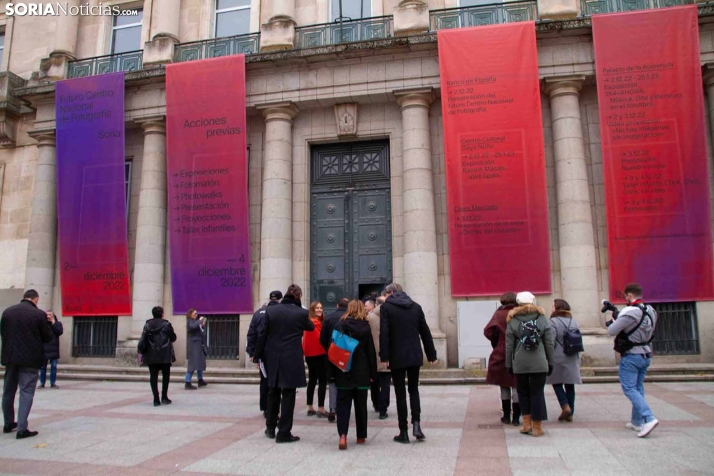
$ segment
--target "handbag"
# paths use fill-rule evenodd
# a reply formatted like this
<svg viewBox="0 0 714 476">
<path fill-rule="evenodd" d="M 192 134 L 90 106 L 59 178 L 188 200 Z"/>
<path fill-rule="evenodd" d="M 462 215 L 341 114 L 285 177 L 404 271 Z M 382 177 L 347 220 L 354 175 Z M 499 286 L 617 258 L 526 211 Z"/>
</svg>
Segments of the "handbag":
<svg viewBox="0 0 714 476">
<path fill-rule="evenodd" d="M 353 353 L 359 342 L 355 339 L 336 330 L 333 330 L 331 343 L 328 349 L 328 360 L 339 369 L 344 372 L 349 372 L 351 368 Z"/>
</svg>

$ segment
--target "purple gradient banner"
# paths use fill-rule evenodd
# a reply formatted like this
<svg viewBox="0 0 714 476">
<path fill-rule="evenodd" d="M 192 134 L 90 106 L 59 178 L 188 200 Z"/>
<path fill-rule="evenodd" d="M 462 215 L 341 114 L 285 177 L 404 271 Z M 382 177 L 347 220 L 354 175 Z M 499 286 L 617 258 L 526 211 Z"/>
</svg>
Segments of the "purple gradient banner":
<svg viewBox="0 0 714 476">
<path fill-rule="evenodd" d="M 109 316 L 132 315 L 128 266 L 128 247 L 125 181 L 124 73 L 117 73 L 57 82 L 56 91 L 57 199 L 62 314 L 66 316 Z"/>
<path fill-rule="evenodd" d="M 168 215 L 173 305 L 174 314 L 186 313 L 189 308 L 196 308 L 200 313 L 226 314 L 253 313 L 252 306 L 246 143 L 245 76 L 244 55 L 167 65 L 166 72 Z"/>
</svg>

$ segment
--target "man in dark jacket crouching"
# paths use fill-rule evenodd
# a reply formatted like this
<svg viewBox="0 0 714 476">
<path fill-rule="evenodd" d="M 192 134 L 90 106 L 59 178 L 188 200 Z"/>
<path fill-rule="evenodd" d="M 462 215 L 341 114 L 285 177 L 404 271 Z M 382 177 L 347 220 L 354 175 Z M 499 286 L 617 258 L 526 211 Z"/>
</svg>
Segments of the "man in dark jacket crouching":
<svg viewBox="0 0 714 476">
<path fill-rule="evenodd" d="M 422 341 L 429 362 L 433 364 L 437 363 L 437 355 L 432 336 L 421 307 L 407 295 L 399 284 L 393 283 L 386 287 L 385 292 L 387 299 L 380 309 L 380 359 L 390 367 L 396 398 L 400 433 L 393 440 L 402 443 L 409 443 L 405 377 L 407 376 L 414 437 L 420 441 L 426 439 L 420 427 L 420 400 L 418 387 L 420 368 L 423 364 Z"/>
<path fill-rule="evenodd" d="M 29 290 L 24 293 L 23 299 L 20 303 L 5 310 L 0 321 L 0 335 L 2 339 L 2 364 L 5 368 L 4 385 L 2 403 L 4 422 L 3 433 L 10 433 L 17 427 L 17 440 L 36 436 L 39 432 L 28 430 L 28 419 L 33 401 L 38 378 L 38 371 L 45 361 L 43 344 L 52 341 L 53 333 L 50 323 L 54 318 L 51 312 L 44 312 L 38 308 L 39 294 L 34 290 Z M 19 386 L 20 391 L 19 408 L 17 422 L 15 421 L 14 399 Z"/>
</svg>

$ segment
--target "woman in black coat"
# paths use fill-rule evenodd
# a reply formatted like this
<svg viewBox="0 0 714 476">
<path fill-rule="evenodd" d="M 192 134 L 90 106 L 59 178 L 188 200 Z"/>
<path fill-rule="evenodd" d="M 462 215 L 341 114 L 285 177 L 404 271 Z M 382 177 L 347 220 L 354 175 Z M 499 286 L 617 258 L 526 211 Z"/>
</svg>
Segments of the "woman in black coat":
<svg viewBox="0 0 714 476">
<path fill-rule="evenodd" d="M 207 346 L 207 337 L 205 329 L 206 318 L 202 316 L 199 318 L 196 309 L 190 309 L 187 313 L 187 360 L 188 358 L 187 372 L 185 378 L 185 390 L 195 390 L 198 388 L 207 386 L 207 384 L 203 379 L 203 373 L 206 369 L 206 358 L 208 353 Z M 191 380 L 194 372 L 197 372 L 198 383 L 198 387 L 192 385 Z"/>
<path fill-rule="evenodd" d="M 57 362 L 60 357 L 59 338 L 63 333 L 63 326 L 53 313 L 53 321 L 51 325 L 53 334 L 53 338 L 51 342 L 43 344 L 45 363 L 40 369 L 40 381 L 39 388 L 45 388 L 47 366 L 48 360 L 50 364 L 50 384 L 51 388 L 56 389 L 60 388 L 56 384 Z"/>
<path fill-rule="evenodd" d="M 149 367 L 150 375 L 150 384 L 154 399 L 154 406 L 172 403 L 167 394 L 170 378 L 170 372 L 171 364 L 175 361 L 173 345 L 177 337 L 170 322 L 163 319 L 164 311 L 162 307 L 157 306 L 152 309 L 153 318 L 146 321 L 138 346 L 138 350 L 143 356 L 142 362 Z M 162 374 L 162 394 L 160 400 L 158 390 L 158 374 L 160 370 Z"/>
<path fill-rule="evenodd" d="M 349 303 L 347 312 L 335 326 L 335 330 L 357 340 L 358 344 L 353 352 L 350 372 L 344 372 L 330 363 L 328 371 L 335 380 L 335 384 L 337 388 L 337 425 L 340 438 L 339 443 L 339 449 L 343 450 L 347 449 L 347 436 L 350 418 L 352 402 L 354 402 L 357 438 L 355 443 L 363 444 L 367 437 L 367 401 L 370 384 L 377 379 L 377 365 L 375 347 L 364 304 L 359 300 L 354 300 Z"/>
</svg>

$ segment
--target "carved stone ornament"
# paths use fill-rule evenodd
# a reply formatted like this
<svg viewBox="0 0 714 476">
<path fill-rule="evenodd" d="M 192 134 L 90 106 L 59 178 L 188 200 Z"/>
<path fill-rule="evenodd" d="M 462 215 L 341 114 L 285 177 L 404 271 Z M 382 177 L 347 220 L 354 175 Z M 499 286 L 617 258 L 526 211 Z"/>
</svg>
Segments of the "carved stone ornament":
<svg viewBox="0 0 714 476">
<path fill-rule="evenodd" d="M 357 134 L 358 114 L 358 103 L 349 103 L 347 104 L 338 104 L 334 105 L 334 110 L 338 136 L 354 136 Z"/>
</svg>

